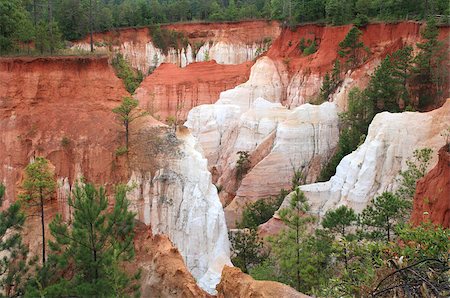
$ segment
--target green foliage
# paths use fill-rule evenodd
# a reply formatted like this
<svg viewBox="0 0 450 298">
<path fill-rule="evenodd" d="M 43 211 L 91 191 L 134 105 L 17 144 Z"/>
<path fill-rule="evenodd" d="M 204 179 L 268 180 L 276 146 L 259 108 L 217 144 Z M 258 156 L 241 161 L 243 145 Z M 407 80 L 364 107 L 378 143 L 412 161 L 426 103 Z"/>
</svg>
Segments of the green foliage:
<svg viewBox="0 0 450 298">
<path fill-rule="evenodd" d="M 45 228 L 45 219 L 44 206 L 52 197 L 56 187 L 56 183 L 54 178 L 54 174 L 50 168 L 48 160 L 42 157 L 36 157 L 34 161 L 25 168 L 25 178 L 22 183 L 23 192 L 20 196 L 25 203 L 31 214 L 37 213 L 41 219 L 42 241 L 42 263 L 45 264 L 46 260 Z"/>
<path fill-rule="evenodd" d="M 429 148 L 425 148 L 421 149 L 416 149 L 413 153 L 413 158 L 406 161 L 407 169 L 400 172 L 399 187 L 396 193 L 400 198 L 406 200 L 412 201 L 415 193 L 417 181 L 421 178 L 424 177 L 429 166 L 431 161 L 433 151 Z"/>
<path fill-rule="evenodd" d="M 354 19 L 353 24 L 357 27 L 362 27 L 366 26 L 369 22 L 369 18 L 364 14 L 357 14 L 356 18 Z"/>
<path fill-rule="evenodd" d="M 343 41 L 339 42 L 339 53 L 338 51 L 339 56 L 346 59 L 346 63 L 350 68 L 354 68 L 360 65 L 363 60 L 362 53 L 363 48 L 364 50 L 364 45 L 360 38 L 362 34 L 360 30 L 355 27 L 352 27 L 347 34 Z"/>
<path fill-rule="evenodd" d="M 129 144 L 129 132 L 130 124 L 137 119 L 144 116 L 149 114 L 145 111 L 140 111 L 137 109 L 138 105 L 138 100 L 136 100 L 131 97 L 124 97 L 121 104 L 115 108 L 111 110 L 116 115 L 118 123 L 124 126 L 125 130 L 126 144 L 125 148 L 128 152 Z"/>
<path fill-rule="evenodd" d="M 117 156 L 121 156 L 128 153 L 128 149 L 124 146 L 122 146 L 118 147 L 115 151 L 115 155 Z"/>
<path fill-rule="evenodd" d="M 232 256 L 231 260 L 233 264 L 241 269 L 244 273 L 248 273 L 251 268 L 260 263 L 264 260 L 266 256 L 263 251 L 263 242 L 259 237 L 256 229 L 252 228 L 253 229 L 247 229 L 239 230 L 235 232 L 231 233 L 230 240 L 231 244 Z"/>
<path fill-rule="evenodd" d="M 250 156 L 248 151 L 239 151 L 237 152 L 238 156 L 238 160 L 236 162 L 236 178 L 237 180 L 241 180 L 245 175 L 251 167 Z"/>
<path fill-rule="evenodd" d="M 416 95 L 419 99 L 418 108 L 426 108 L 427 106 L 435 104 L 438 99 L 445 93 L 444 87 L 448 79 L 449 48 L 444 43 L 438 40 L 438 36 L 439 32 L 435 21 L 432 17 L 427 23 L 427 25 L 421 34 L 424 42 L 416 44 L 420 51 L 415 57 L 413 62 L 414 64 L 413 73 L 414 71 L 413 81 L 416 86 Z"/>
<path fill-rule="evenodd" d="M 309 46 L 304 49 L 303 54 L 306 56 L 310 55 L 316 52 L 317 50 L 317 46 L 315 40 L 313 40 L 310 44 Z"/>
<path fill-rule="evenodd" d="M 170 48 L 176 49 L 176 50 L 188 47 L 188 40 L 184 33 L 173 30 L 166 29 L 159 26 L 152 26 L 149 31 L 151 35 L 152 41 L 156 47 L 160 49 L 167 55 Z"/>
<path fill-rule="evenodd" d="M 37 25 L 35 29 L 35 46 L 38 51 L 42 54 L 47 53 L 53 54 L 59 49 L 63 47 L 62 39 L 62 35 L 56 22 L 52 22 L 50 23 L 41 21 Z"/>
<path fill-rule="evenodd" d="M 247 228 L 256 229 L 259 225 L 264 223 L 268 221 L 278 209 L 286 196 L 288 195 L 288 192 L 284 190 L 281 190 L 280 194 L 275 198 L 261 199 L 253 203 L 247 204 L 244 209 L 242 214 L 242 218 L 241 222 L 237 223 L 237 228 Z"/>
<path fill-rule="evenodd" d="M 330 210 L 326 212 L 322 221 L 322 226 L 326 229 L 328 229 L 334 233 L 340 233 L 343 239 L 347 236 L 346 229 L 351 226 L 357 221 L 357 217 L 353 209 L 347 207 L 343 205 L 334 210 Z"/>
<path fill-rule="evenodd" d="M 403 221 L 405 212 L 410 208 L 411 202 L 405 200 L 390 192 L 385 192 L 371 201 L 369 206 L 365 208 L 361 214 L 360 219 L 361 223 L 372 230 L 366 233 L 371 237 L 378 239 L 383 239 L 389 242 L 392 240 L 392 233 L 395 225 L 398 223 Z"/>
<path fill-rule="evenodd" d="M 134 257 L 134 248 L 133 244 L 135 220 L 135 214 L 129 211 L 129 203 L 126 198 L 127 186 L 117 186 L 114 207 L 108 211 L 108 200 L 102 186 L 98 189 L 89 183 L 82 186 L 77 185 L 69 201 L 69 205 L 73 210 L 73 220 L 70 226 L 62 219 L 61 215 L 57 215 L 49 225 L 54 240 L 48 242 L 51 252 L 47 269 L 52 273 L 49 281 L 40 289 L 38 279 L 30 285 L 28 295 L 32 296 L 42 291 L 49 296 L 79 296 L 83 297 L 92 296 L 104 297 L 115 296 L 125 297 L 136 292 L 139 288 L 136 283 L 140 275 L 129 276 L 120 268 L 124 262 L 130 262 Z M 61 274 L 69 269 L 74 273 L 70 277 Z"/>
<path fill-rule="evenodd" d="M 141 71 L 133 69 L 119 52 L 112 60 L 112 65 L 114 68 L 117 76 L 122 79 L 128 92 L 131 94 L 133 94 L 143 80 L 143 75 Z"/>
<path fill-rule="evenodd" d="M 335 174 L 337 166 L 344 156 L 348 155 L 353 151 L 363 142 L 368 129 L 369 124 L 374 117 L 372 104 L 364 93 L 357 88 L 355 88 L 349 91 L 348 106 L 348 110 L 340 115 L 342 121 L 343 127 L 339 138 L 337 151 L 322 169 L 319 179 L 321 181 L 327 181 Z"/>
<path fill-rule="evenodd" d="M 14 36 L 18 34 L 19 29 L 17 25 L 22 23 L 27 17 L 27 13 L 20 0 L 0 0 L 0 54 L 6 53 L 13 49 L 13 42 Z"/>
<path fill-rule="evenodd" d="M 328 101 L 329 97 L 336 89 L 340 84 L 341 82 L 341 69 L 340 62 L 337 58 L 334 63 L 333 69 L 331 75 L 327 72 L 325 75 L 320 92 L 320 97 L 322 101 Z"/>
<path fill-rule="evenodd" d="M 20 209 L 20 204 L 16 202 L 12 204 L 7 208 L 0 212 L 0 253 L 2 256 L 0 260 L 0 287 L 1 295 L 5 295 L 8 297 L 14 297 L 23 295 L 24 287 L 29 267 L 27 261 L 28 250 L 22 242 L 21 234 L 25 220 L 25 216 Z M 5 192 L 5 186 L 0 182 L 0 207 L 2 206 Z"/>
</svg>

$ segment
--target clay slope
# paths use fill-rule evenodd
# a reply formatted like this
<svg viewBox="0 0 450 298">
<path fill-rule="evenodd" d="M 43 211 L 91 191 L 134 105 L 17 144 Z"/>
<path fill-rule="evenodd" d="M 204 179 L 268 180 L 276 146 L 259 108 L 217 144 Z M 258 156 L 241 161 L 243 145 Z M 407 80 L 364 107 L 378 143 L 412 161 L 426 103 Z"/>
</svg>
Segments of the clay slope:
<svg viewBox="0 0 450 298">
<path fill-rule="evenodd" d="M 180 68 L 174 64 L 166 63 L 159 66 L 152 74 L 145 78 L 141 85 L 136 91 L 135 97 L 139 100 L 140 106 L 146 109 L 156 118 L 166 121 L 169 116 L 174 120 L 182 121 L 186 119 L 187 114 L 193 107 L 203 104 L 210 104 L 215 102 L 219 96 L 220 92 L 230 89 L 248 80 L 250 72 L 251 62 L 235 65 L 222 65 L 218 64 L 214 61 L 206 62 L 193 63 L 184 68 Z"/>
<path fill-rule="evenodd" d="M 281 283 L 270 281 L 259 281 L 255 280 L 250 276 L 242 272 L 240 269 L 231 267 L 225 266 L 222 273 L 222 278 L 220 283 L 217 287 L 218 292 L 217 297 L 222 298 L 247 297 L 262 298 L 282 297 L 289 298 L 307 298 L 308 296 L 298 292 L 292 288 Z"/>
<path fill-rule="evenodd" d="M 417 182 L 412 215 L 410 220 L 416 225 L 425 222 L 430 221 L 435 224 L 441 225 L 446 228 L 450 228 L 450 156 L 449 145 L 447 144 L 439 150 L 439 158 L 438 162 L 432 170 L 427 175 Z"/>
</svg>

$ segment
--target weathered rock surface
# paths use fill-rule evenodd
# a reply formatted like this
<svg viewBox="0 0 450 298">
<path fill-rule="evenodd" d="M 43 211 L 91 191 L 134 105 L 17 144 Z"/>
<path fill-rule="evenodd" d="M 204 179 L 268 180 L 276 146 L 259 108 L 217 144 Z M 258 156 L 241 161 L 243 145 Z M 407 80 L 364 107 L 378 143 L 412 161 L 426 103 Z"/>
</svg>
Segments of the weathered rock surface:
<svg viewBox="0 0 450 298">
<path fill-rule="evenodd" d="M 447 144 L 439 150 L 438 164 L 424 177 L 417 182 L 416 190 L 411 218 L 413 224 L 417 225 L 423 222 L 431 221 L 432 223 L 441 225 L 446 228 L 450 228 L 450 156 L 449 145 Z"/>
<path fill-rule="evenodd" d="M 332 150 L 337 145 L 338 127 L 337 109 L 333 103 L 325 103 L 319 106 L 306 105 L 290 110 L 280 104 L 283 90 L 282 75 L 280 75 L 274 62 L 270 58 L 262 57 L 252 68 L 249 81 L 234 88 L 221 93 L 219 100 L 214 105 L 203 105 L 196 107 L 190 111 L 186 125 L 198 139 L 208 159 L 211 171 L 217 178 L 217 185 L 222 186 L 221 200 L 226 206 L 227 226 L 232 227 L 240 215 L 241 209 L 247 203 L 264 197 L 276 195 L 283 188 L 289 188 L 294 170 L 310 171 L 309 180 L 317 176 L 320 164 L 327 160 Z M 236 164 L 238 151 L 250 151 L 252 168 L 241 181 L 236 181 Z M 264 178 L 271 175 L 270 181 Z"/>
<path fill-rule="evenodd" d="M 151 33 L 149 28 L 134 28 L 120 29 L 114 32 L 98 33 L 94 34 L 95 47 L 97 51 L 113 51 L 122 53 L 132 66 L 146 73 L 150 68 L 154 68 L 165 62 L 172 63 L 182 67 L 194 62 L 213 60 L 220 64 L 241 64 L 254 59 L 265 50 L 267 50 L 272 40 L 276 38 L 281 31 L 278 22 L 256 21 L 224 23 L 208 23 L 164 25 L 160 28 L 183 32 L 189 41 L 189 45 L 185 48 L 179 49 L 170 48 L 165 52 L 154 45 L 151 39 Z M 85 50 L 90 50 L 89 36 L 82 40 L 74 43 L 73 48 Z"/>
<path fill-rule="evenodd" d="M 222 278 L 220 283 L 217 287 L 217 297 L 220 298 L 249 297 L 261 298 L 284 297 L 289 298 L 293 297 L 302 298 L 307 298 L 308 296 L 298 292 L 292 288 L 281 283 L 270 281 L 259 281 L 255 280 L 250 276 L 242 272 L 240 269 L 232 267 L 225 266 L 222 273 Z"/>
<path fill-rule="evenodd" d="M 188 268 L 203 288 L 213 294 L 215 285 L 219 282 L 223 265 L 231 265 L 228 235 L 223 210 L 218 197 L 216 188 L 211 182 L 211 175 L 207 169 L 207 162 L 200 152 L 195 139 L 189 133 L 186 129 L 177 132 L 177 136 L 170 134 L 157 136 L 156 141 L 152 132 L 143 130 L 133 137 L 137 139 L 136 152 L 140 152 L 133 159 L 137 160 L 141 166 L 143 161 L 148 160 L 147 154 L 152 155 L 152 159 L 160 160 L 154 173 L 150 170 L 134 170 L 128 183 L 137 187 L 128 195 L 135 208 L 139 213 L 139 219 L 145 223 L 151 225 L 154 234 L 166 234 L 174 243 L 181 253 Z M 145 145 L 151 147 L 149 152 L 145 152 Z M 155 152 L 155 147 L 160 152 Z"/>
<path fill-rule="evenodd" d="M 196 280 L 188 270 L 179 251 L 165 235 L 152 235 L 151 228 L 141 225 L 136 228 L 135 245 L 136 258 L 133 263 L 128 265 L 127 268 L 130 272 L 134 272 L 138 268 L 142 269 L 141 278 L 141 297 L 181 297 L 186 298 L 193 297 L 212 297 L 204 291 L 196 284 Z"/>
<path fill-rule="evenodd" d="M 127 95 L 123 84 L 114 74 L 106 58 L 65 58 L 9 59 L 0 59 L 0 166 L 0 179 L 7 187 L 6 202 L 14 202 L 22 177 L 23 170 L 34 156 L 45 156 L 55 168 L 55 175 L 58 181 L 58 190 L 55 196 L 56 204 L 52 204 L 50 215 L 61 213 L 68 219 L 72 215 L 67 205 L 67 197 L 77 178 L 84 177 L 89 181 L 110 189 L 113 184 L 130 181 L 136 188 L 130 197 L 140 220 L 152 226 L 154 233 L 166 233 L 180 250 L 190 270 L 204 288 L 212 291 L 219 280 L 223 264 L 229 264 L 229 246 L 224 214 L 204 158 L 197 148 L 195 140 L 186 131 L 176 136 L 168 127 L 150 117 L 140 118 L 131 125 L 130 148 L 128 156 L 115 156 L 115 149 L 123 144 L 122 128 L 115 122 L 111 109 L 119 104 L 121 97 Z M 39 246 L 39 239 L 30 238 L 33 252 Z"/>
<path fill-rule="evenodd" d="M 186 120 L 187 113 L 194 107 L 203 104 L 213 104 L 219 97 L 220 92 L 230 89 L 244 82 L 248 79 L 252 63 L 249 62 L 237 65 L 223 65 L 217 64 L 214 60 L 209 62 L 193 63 L 184 68 L 180 68 L 173 64 L 166 63 L 157 68 L 154 72 L 145 79 L 137 90 L 135 96 L 140 101 L 140 106 L 150 112 L 153 117 L 166 121 L 169 116 L 174 120 L 181 121 Z"/>
<path fill-rule="evenodd" d="M 370 126 L 365 142 L 356 150 L 342 159 L 337 168 L 336 173 L 328 182 L 305 185 L 300 187 L 308 198 L 313 210 L 321 215 L 328 210 L 344 205 L 351 207 L 360 212 L 375 195 L 395 189 L 397 184 L 396 179 L 400 170 L 405 170 L 407 158 L 411 157 L 414 150 L 427 147 L 434 150 L 434 156 L 432 164 L 436 161 L 437 152 L 444 141 L 440 134 L 450 122 L 450 98 L 446 102 L 440 109 L 425 113 L 414 112 L 394 113 L 384 112 L 376 115 Z M 288 203 L 286 199 L 282 206 Z"/>
</svg>

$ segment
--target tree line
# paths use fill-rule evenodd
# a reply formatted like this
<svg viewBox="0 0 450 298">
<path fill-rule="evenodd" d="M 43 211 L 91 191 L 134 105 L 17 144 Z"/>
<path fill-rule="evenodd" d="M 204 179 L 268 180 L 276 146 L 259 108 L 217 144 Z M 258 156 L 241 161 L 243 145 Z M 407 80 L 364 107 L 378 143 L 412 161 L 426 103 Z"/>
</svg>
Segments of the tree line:
<svg viewBox="0 0 450 298">
<path fill-rule="evenodd" d="M 449 21 L 450 9 L 446 0 L 430 0 L 426 1 L 414 0 L 383 1 L 379 0 L 304 0 L 300 1 L 286 0 L 65 0 L 61 1 L 51 0 L 0 0 L 0 54 L 9 52 L 18 47 L 29 48 L 33 42 L 39 51 L 52 53 L 62 45 L 62 40 L 73 40 L 85 37 L 90 32 L 105 31 L 120 27 L 145 26 L 165 23 L 193 21 L 235 21 L 247 19 L 270 19 L 283 21 L 287 26 L 308 22 L 319 22 L 337 25 L 352 23 L 363 24 L 370 20 L 390 21 L 407 19 L 420 20 L 430 15 L 442 15 L 444 23 Z"/>
</svg>

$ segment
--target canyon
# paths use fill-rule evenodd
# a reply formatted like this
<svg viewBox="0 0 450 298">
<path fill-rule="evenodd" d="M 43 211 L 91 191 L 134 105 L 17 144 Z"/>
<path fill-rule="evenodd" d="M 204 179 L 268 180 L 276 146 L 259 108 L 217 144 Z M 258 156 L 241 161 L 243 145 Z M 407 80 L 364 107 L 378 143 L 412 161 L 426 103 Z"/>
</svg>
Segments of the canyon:
<svg viewBox="0 0 450 298">
<path fill-rule="evenodd" d="M 318 98 L 324 77 L 338 57 L 338 46 L 352 26 L 333 27 L 306 25 L 291 30 L 274 21 L 250 21 L 233 23 L 165 24 L 160 29 L 181 31 L 189 42 L 185 48 L 158 49 L 152 40 L 151 28 L 128 28 L 93 34 L 98 57 L 85 56 L 25 58 L 0 58 L 0 179 L 6 186 L 6 206 L 17 198 L 25 167 L 36 156 L 45 156 L 54 168 L 58 189 L 53 202 L 47 208 L 48 219 L 60 212 L 67 221 L 72 215 L 66 199 L 77 181 L 83 178 L 98 185 L 104 185 L 110 193 L 116 183 L 125 183 L 132 189 L 127 196 L 139 222 L 135 241 L 136 261 L 128 269 L 142 268 L 142 294 L 156 293 L 165 297 L 272 297 L 283 292 L 283 297 L 307 297 L 280 283 L 254 280 L 231 265 L 228 229 L 234 228 L 246 205 L 261 199 L 278 195 L 281 189 L 291 190 L 291 178 L 297 170 L 304 175 L 306 184 L 301 186 L 311 205 L 311 212 L 319 216 L 343 204 L 361 212 L 371 198 L 384 191 L 396 189 L 398 175 L 415 149 L 426 147 L 433 148 L 432 171 L 418 183 L 412 220 L 416 224 L 427 219 L 448 226 L 449 153 L 441 147 L 446 143 L 441 135 L 450 122 L 450 98 L 426 112 L 382 113 L 375 115 L 363 144 L 340 162 L 335 175 L 327 182 L 316 183 L 321 169 L 334 153 L 339 139 L 340 113 L 346 110 L 349 90 L 354 87 L 365 88 L 370 76 L 386 55 L 406 45 L 414 46 L 420 39 L 421 24 L 414 22 L 391 24 L 371 24 L 363 28 L 362 40 L 370 52 L 361 66 L 341 73 L 341 83 L 328 100 L 319 104 Z M 114 153 L 122 145 L 124 135 L 111 110 L 118 105 L 125 95 L 139 99 L 139 108 L 150 113 L 132 123 L 129 153 L 125 156 Z M 132 96 L 110 66 L 112 56 L 120 52 L 132 67 L 148 74 Z M 298 48 L 302 38 L 317 41 L 317 51 L 309 56 L 302 55 Z M 36 226 L 29 222 L 26 238 L 33 253 L 39 249 Z M 237 172 L 238 151 L 249 153 L 249 168 L 241 178 Z M 281 229 L 278 213 L 259 230 L 271 235 Z M 89 50 L 89 38 L 72 43 L 74 52 Z M 450 27 L 441 27 L 440 39 L 449 39 Z M 287 195 L 281 208 L 290 203 Z"/>
</svg>

